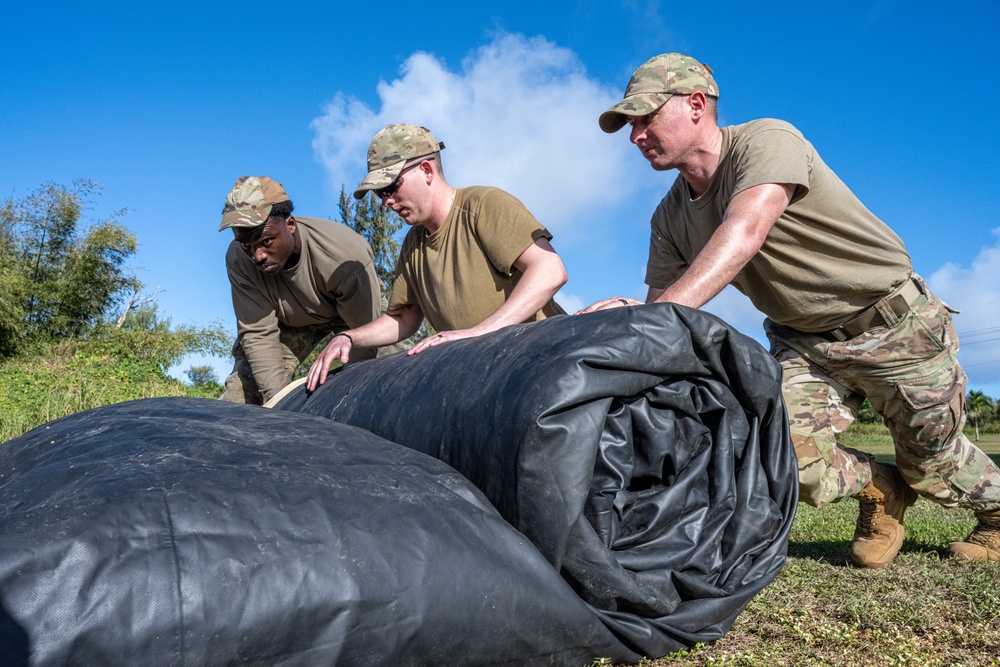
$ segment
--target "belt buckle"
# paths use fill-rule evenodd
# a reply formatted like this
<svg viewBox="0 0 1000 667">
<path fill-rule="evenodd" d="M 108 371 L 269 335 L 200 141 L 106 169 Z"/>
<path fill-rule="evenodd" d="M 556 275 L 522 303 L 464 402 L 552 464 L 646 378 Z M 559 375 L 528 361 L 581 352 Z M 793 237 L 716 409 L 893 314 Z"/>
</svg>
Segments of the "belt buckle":
<svg viewBox="0 0 1000 667">
<path fill-rule="evenodd" d="M 837 328 L 829 331 L 827 333 L 834 341 L 839 342 L 843 342 L 849 339 L 849 337 L 842 327 Z"/>
</svg>

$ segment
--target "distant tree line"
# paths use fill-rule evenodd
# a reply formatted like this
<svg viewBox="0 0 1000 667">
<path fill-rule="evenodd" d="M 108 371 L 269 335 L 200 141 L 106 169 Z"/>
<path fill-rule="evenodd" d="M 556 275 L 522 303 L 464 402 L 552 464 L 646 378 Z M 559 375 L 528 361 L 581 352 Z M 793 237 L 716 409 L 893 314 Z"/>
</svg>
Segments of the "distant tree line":
<svg viewBox="0 0 1000 667">
<path fill-rule="evenodd" d="M 975 439 L 978 440 L 981 432 L 996 433 L 1000 432 L 1000 405 L 996 400 L 977 390 L 972 390 L 967 394 L 966 399 L 967 426 L 973 431 Z M 857 421 L 862 424 L 878 424 L 882 422 L 881 418 L 872 408 L 867 398 L 859 410 L 857 416 Z"/>
</svg>

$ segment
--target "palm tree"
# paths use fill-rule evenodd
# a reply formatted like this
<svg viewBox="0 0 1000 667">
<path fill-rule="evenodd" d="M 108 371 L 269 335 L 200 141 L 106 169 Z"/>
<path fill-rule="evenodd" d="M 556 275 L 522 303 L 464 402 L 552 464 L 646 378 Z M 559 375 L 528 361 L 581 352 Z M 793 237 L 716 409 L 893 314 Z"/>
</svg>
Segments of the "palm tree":
<svg viewBox="0 0 1000 667">
<path fill-rule="evenodd" d="M 969 392 L 966 402 L 966 408 L 967 412 L 973 419 L 975 427 L 976 441 L 980 441 L 979 428 L 979 420 L 983 415 L 988 414 L 995 409 L 995 404 L 994 400 L 987 396 L 983 392 L 974 390 Z"/>
</svg>

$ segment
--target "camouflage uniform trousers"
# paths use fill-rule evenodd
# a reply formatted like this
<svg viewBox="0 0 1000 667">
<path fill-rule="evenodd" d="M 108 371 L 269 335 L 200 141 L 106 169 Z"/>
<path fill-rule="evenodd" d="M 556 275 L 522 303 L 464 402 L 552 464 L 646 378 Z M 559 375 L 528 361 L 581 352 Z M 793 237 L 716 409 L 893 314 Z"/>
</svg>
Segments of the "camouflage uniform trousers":
<svg viewBox="0 0 1000 667">
<path fill-rule="evenodd" d="M 799 466 L 800 499 L 816 508 L 859 493 L 871 480 L 871 455 L 837 444 L 836 437 L 850 426 L 865 396 L 889 428 L 895 445 L 896 464 L 905 481 L 920 495 L 947 507 L 966 507 L 978 512 L 1000 509 L 1000 469 L 964 436 L 966 376 L 956 357 L 959 345 L 948 306 L 935 297 L 919 277 L 914 278 L 921 291 L 894 327 L 879 326 L 846 341 L 832 342 L 823 336 L 796 331 L 767 320 L 764 325 L 771 344 L 771 352 L 783 366 L 783 392 Z"/>
<path fill-rule="evenodd" d="M 347 326 L 316 325 L 303 327 L 290 327 L 279 323 L 279 339 L 281 346 L 286 385 L 291 382 L 294 373 L 317 345 L 329 334 L 346 330 Z M 239 341 L 237 341 L 232 350 L 235 361 L 233 372 L 226 378 L 224 391 L 220 399 L 229 402 L 261 405 L 265 402 L 262 393 L 255 380 L 249 363 Z M 350 361 L 354 362 L 376 358 L 376 348 L 357 348 L 351 350 Z"/>
</svg>

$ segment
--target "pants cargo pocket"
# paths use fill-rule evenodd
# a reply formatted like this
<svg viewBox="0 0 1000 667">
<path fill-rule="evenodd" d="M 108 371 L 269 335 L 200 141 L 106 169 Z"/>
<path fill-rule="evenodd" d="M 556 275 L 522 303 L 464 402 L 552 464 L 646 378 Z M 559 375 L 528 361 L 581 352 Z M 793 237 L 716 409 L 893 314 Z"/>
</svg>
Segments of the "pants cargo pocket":
<svg viewBox="0 0 1000 667">
<path fill-rule="evenodd" d="M 902 455 L 916 463 L 929 459 L 941 460 L 959 434 L 964 420 L 964 400 L 965 374 L 949 352 L 944 352 L 934 363 L 925 365 L 922 370 L 929 371 L 919 377 L 898 379 L 896 385 L 900 400 L 886 411 L 887 423 L 894 436 L 897 446 L 897 456 Z"/>
</svg>

